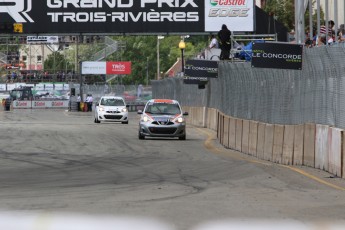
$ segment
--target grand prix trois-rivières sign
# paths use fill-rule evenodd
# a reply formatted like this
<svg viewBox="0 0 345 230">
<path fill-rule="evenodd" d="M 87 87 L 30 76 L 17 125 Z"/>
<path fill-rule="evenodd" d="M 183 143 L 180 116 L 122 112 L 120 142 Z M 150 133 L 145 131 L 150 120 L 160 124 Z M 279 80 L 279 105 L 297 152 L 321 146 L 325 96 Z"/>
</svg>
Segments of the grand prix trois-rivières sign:
<svg viewBox="0 0 345 230">
<path fill-rule="evenodd" d="M 0 22 L 4 22 L 23 23 L 23 33 L 117 33 L 160 33 L 207 32 L 218 31 L 223 23 L 227 25 L 231 31 L 253 31 L 254 0 L 0 0 Z"/>
</svg>

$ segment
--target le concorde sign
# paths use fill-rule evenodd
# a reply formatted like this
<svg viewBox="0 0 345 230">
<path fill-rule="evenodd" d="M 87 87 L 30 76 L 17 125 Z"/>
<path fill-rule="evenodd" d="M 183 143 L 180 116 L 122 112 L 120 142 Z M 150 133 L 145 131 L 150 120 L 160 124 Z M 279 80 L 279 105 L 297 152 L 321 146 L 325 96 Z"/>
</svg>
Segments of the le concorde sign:
<svg viewBox="0 0 345 230">
<path fill-rule="evenodd" d="M 294 44 L 274 43 L 268 42 L 266 43 L 253 43 L 252 50 L 252 61 L 251 63 L 252 67 L 266 68 L 289 69 L 302 70 L 302 61 L 303 45 Z"/>
<path fill-rule="evenodd" d="M 255 7 L 254 0 L 0 0 L 0 22 L 23 23 L 23 34 L 30 34 L 95 33 L 111 34 L 134 33 L 199 33 L 219 31 L 222 24 L 226 24 L 233 31 L 254 31 L 254 13 Z"/>
</svg>

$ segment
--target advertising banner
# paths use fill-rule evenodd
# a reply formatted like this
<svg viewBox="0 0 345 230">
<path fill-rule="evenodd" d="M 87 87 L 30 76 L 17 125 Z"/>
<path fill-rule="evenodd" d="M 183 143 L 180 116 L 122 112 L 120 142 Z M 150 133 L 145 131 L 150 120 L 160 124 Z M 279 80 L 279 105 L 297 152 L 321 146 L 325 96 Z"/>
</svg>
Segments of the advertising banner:
<svg viewBox="0 0 345 230">
<path fill-rule="evenodd" d="M 226 24 L 228 28 L 232 31 L 249 32 L 254 31 L 254 16 L 255 4 L 254 0 L 205 0 L 205 32 L 215 32 L 221 29 L 222 24 Z"/>
<path fill-rule="evenodd" d="M 186 61 L 185 70 L 185 75 L 189 77 L 198 77 L 217 78 L 218 76 L 218 63 L 217 61 L 203 60 L 188 60 Z"/>
<path fill-rule="evenodd" d="M 186 84 L 196 84 L 200 85 L 205 84 L 209 81 L 208 80 L 206 77 L 186 77 L 183 79 L 183 83 Z"/>
<path fill-rule="evenodd" d="M 48 34 L 57 33 L 61 34 L 66 33 L 112 33 L 121 34 L 125 33 L 184 32 L 204 32 L 205 22 L 204 11 L 205 13 L 205 0 L 171 0 L 167 1 L 155 0 L 0 0 L 0 20 L 4 22 L 23 23 L 23 33 L 30 34 L 35 34 L 44 33 Z"/>
<path fill-rule="evenodd" d="M 16 100 L 14 101 L 13 102 L 13 108 L 16 109 L 40 109 L 59 108 L 68 108 L 69 104 L 69 101 L 67 100 L 57 101 L 59 100 L 53 101 L 34 101 L 36 100 L 30 101 L 24 101 Z"/>
<path fill-rule="evenodd" d="M 27 42 L 28 44 L 32 44 L 39 43 L 39 44 L 44 43 L 59 43 L 59 41 L 58 36 L 27 36 Z"/>
<path fill-rule="evenodd" d="M 275 43 L 267 42 L 265 43 L 253 43 L 252 50 L 252 61 L 251 63 L 252 67 L 266 68 L 289 69 L 302 70 L 302 59 L 303 45 L 291 44 Z"/>
<path fill-rule="evenodd" d="M 117 74 L 121 74 L 126 75 L 131 74 L 131 62 L 82 62 L 82 66 L 81 70 L 82 70 L 81 74 L 91 74 L 89 75 L 96 74 L 100 74 L 102 75 L 107 74 L 112 75 Z"/>
<path fill-rule="evenodd" d="M 111 74 L 109 75 L 117 74 L 121 75 L 122 74 L 126 75 L 131 74 L 131 62 L 107 62 L 106 65 L 106 74 Z"/>
<path fill-rule="evenodd" d="M 87 62 L 82 62 L 81 70 L 81 74 L 105 74 L 106 72 L 106 62 L 91 62 L 85 61 Z"/>
</svg>

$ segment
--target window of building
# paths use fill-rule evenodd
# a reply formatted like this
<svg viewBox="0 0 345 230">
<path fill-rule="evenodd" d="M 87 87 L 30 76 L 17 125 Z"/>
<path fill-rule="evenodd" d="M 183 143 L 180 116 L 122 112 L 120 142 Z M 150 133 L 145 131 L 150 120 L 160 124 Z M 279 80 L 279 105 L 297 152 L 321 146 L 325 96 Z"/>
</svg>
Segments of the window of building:
<svg viewBox="0 0 345 230">
<path fill-rule="evenodd" d="M 39 55 L 37 57 L 37 63 L 42 63 L 42 57 L 43 56 Z"/>
</svg>

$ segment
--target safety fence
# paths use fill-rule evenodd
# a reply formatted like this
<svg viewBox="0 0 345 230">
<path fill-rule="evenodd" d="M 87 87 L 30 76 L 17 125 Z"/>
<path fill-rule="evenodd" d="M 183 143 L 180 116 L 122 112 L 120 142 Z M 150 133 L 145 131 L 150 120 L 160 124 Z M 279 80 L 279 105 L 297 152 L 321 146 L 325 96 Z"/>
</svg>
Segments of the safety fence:
<svg viewBox="0 0 345 230">
<path fill-rule="evenodd" d="M 262 68 L 252 68 L 250 62 L 238 63 L 233 63 L 225 61 L 220 61 L 218 78 L 209 79 L 206 89 L 200 90 L 197 85 L 183 84 L 183 78 L 170 78 L 159 81 L 153 81 L 153 97 L 160 97 L 178 99 L 183 106 L 200 106 L 218 109 L 228 116 L 274 124 L 281 124 L 288 125 L 310 123 L 329 125 L 341 128 L 345 128 L 345 74 L 345 50 L 343 45 L 308 48 L 303 50 L 303 70 L 270 69 Z"/>
</svg>

